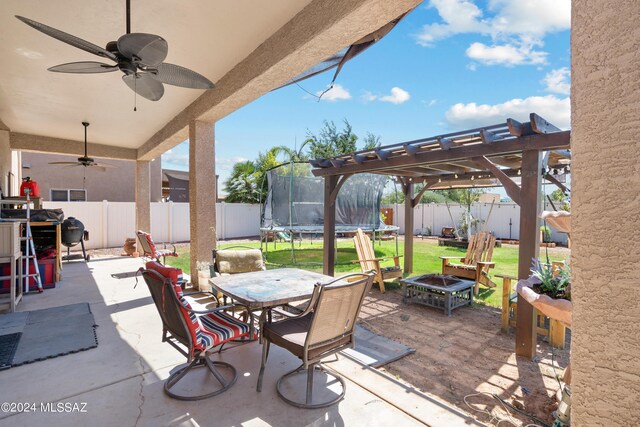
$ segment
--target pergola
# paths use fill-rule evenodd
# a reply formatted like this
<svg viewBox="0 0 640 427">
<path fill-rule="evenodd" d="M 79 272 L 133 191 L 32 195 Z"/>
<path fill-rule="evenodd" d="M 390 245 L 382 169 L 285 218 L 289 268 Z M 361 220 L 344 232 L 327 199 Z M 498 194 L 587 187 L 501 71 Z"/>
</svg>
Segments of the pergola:
<svg viewBox="0 0 640 427">
<path fill-rule="evenodd" d="M 351 175 L 359 173 L 372 173 L 396 176 L 401 184 L 405 199 L 404 270 L 409 274 L 413 268 L 413 208 L 418 204 L 423 193 L 429 189 L 482 187 L 502 185 L 512 200 L 520 206 L 520 233 L 518 278 L 528 278 L 532 258 L 538 258 L 539 242 L 538 216 L 541 212 L 542 200 L 541 186 L 544 179 L 559 186 L 563 191 L 568 191 L 556 176 L 560 170 L 564 171 L 570 164 L 570 132 L 561 130 L 536 114 L 531 112 L 529 122 L 522 123 L 509 118 L 506 123 L 425 138 L 356 152 L 330 159 L 317 159 L 312 161 L 314 176 L 324 176 L 324 274 L 334 275 L 335 251 L 335 201 L 340 188 Z M 532 358 L 535 353 L 536 334 L 534 308 L 518 296 L 516 354 Z M 420 183 L 424 184 L 418 194 L 414 194 L 414 185 Z M 513 179 L 520 178 L 520 185 Z"/>
</svg>

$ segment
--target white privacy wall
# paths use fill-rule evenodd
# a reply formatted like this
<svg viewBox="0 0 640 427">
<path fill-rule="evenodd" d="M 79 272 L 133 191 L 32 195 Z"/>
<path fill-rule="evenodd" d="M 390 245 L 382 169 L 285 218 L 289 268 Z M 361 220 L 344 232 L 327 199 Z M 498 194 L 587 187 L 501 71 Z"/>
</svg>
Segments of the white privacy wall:
<svg viewBox="0 0 640 427">
<path fill-rule="evenodd" d="M 473 203 L 471 210 L 473 216 L 483 221 L 478 227 L 478 231 L 486 229 L 494 233 L 498 238 L 519 240 L 520 214 L 520 207 L 514 203 L 495 203 L 490 217 L 491 203 Z M 430 203 L 417 205 L 414 209 L 414 234 L 422 233 L 426 227 L 430 227 L 432 235 L 440 235 L 442 228 L 458 225 L 465 208 L 460 205 L 449 205 L 449 209 L 443 204 Z M 400 227 L 400 233 L 404 234 L 405 230 L 404 223 L 404 204 L 398 204 L 396 212 L 396 206 L 387 206 L 394 210 L 394 223 Z M 568 243 L 566 234 L 556 232 L 552 229 L 552 242 Z M 553 210 L 551 206 L 545 206 L 545 210 Z"/>
<path fill-rule="evenodd" d="M 49 209 L 58 208 L 63 210 L 65 217 L 75 217 L 81 221 L 89 232 L 89 239 L 86 243 L 87 248 L 91 249 L 123 246 L 126 237 L 135 237 L 135 204 L 131 202 L 44 202 L 44 207 Z M 189 214 L 189 203 L 151 203 L 151 234 L 156 242 L 184 242 L 190 240 Z M 259 235 L 260 205 L 218 203 L 216 208 L 217 214 L 217 238 L 226 239 L 255 236 Z"/>
<path fill-rule="evenodd" d="M 121 247 L 127 237 L 135 237 L 135 204 L 131 202 L 104 202 L 44 202 L 44 208 L 62 208 L 66 217 L 75 217 L 82 221 L 91 236 L 87 248 Z M 190 240 L 189 213 L 189 203 L 151 203 L 151 234 L 156 242 L 184 242 Z M 229 239 L 255 236 L 259 236 L 260 206 L 251 204 L 235 204 L 217 203 L 217 239 Z M 512 203 L 496 203 L 489 218 L 491 203 L 477 203 L 472 206 L 472 215 L 485 221 L 489 219 L 485 226 L 500 239 L 519 239 L 519 206 Z M 439 235 L 443 226 L 449 227 L 453 225 L 451 217 L 458 223 L 465 208 L 459 205 L 449 205 L 449 210 L 445 204 L 420 204 L 414 210 L 414 233 L 418 234 L 429 226 L 433 235 Z M 394 211 L 394 221 L 400 228 L 400 233 L 404 235 L 404 205 L 390 206 Z M 552 241 L 567 243 L 567 239 L 565 234 L 552 232 Z M 485 222 L 478 229 L 484 229 Z"/>
</svg>

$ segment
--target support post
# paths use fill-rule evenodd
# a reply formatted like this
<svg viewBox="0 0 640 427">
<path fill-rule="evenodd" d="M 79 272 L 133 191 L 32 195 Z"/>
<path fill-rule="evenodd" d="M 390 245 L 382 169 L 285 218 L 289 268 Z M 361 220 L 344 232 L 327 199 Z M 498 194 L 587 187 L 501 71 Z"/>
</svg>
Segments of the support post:
<svg viewBox="0 0 640 427">
<path fill-rule="evenodd" d="M 334 175 L 324 176 L 324 221 L 323 244 L 323 274 L 334 277 L 335 251 L 335 199 L 332 200 L 332 194 L 337 185 L 339 176 Z"/>
<path fill-rule="evenodd" d="M 403 190 L 405 197 L 405 209 L 404 216 L 405 214 L 404 222 L 405 226 L 404 245 L 404 273 L 411 273 L 413 269 L 413 242 L 414 220 L 414 205 L 413 201 L 414 195 L 414 183 L 407 180 L 403 186 Z"/>
<path fill-rule="evenodd" d="M 150 161 L 137 160 L 135 166 L 135 195 L 136 217 L 136 230 L 141 230 L 150 233 L 151 231 L 150 204 Z"/>
<path fill-rule="evenodd" d="M 199 287 L 197 266 L 197 262 L 212 262 L 211 252 L 216 246 L 216 196 L 214 124 L 200 121 L 191 121 L 189 125 L 189 200 L 190 222 L 190 256 L 191 280 L 194 285 Z"/>
<path fill-rule="evenodd" d="M 541 179 L 542 157 L 541 152 L 532 150 L 523 151 L 522 164 L 522 174 L 520 196 L 520 234 L 518 272 L 518 279 L 525 279 L 530 276 L 531 260 L 539 256 L 539 222 L 538 217 L 541 211 Z M 516 355 L 531 358 L 535 355 L 536 347 L 536 339 L 535 308 L 518 294 L 518 305 L 516 327 Z"/>
</svg>

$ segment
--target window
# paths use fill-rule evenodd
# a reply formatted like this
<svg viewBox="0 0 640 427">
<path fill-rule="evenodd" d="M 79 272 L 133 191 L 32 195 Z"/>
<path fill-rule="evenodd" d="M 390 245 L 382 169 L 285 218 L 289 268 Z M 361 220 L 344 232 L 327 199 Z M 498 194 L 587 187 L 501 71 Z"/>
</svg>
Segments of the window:
<svg viewBox="0 0 640 427">
<path fill-rule="evenodd" d="M 69 201 L 73 202 L 80 201 L 86 201 L 86 190 L 74 189 L 50 189 L 50 201 L 59 201 L 64 202 Z"/>
</svg>

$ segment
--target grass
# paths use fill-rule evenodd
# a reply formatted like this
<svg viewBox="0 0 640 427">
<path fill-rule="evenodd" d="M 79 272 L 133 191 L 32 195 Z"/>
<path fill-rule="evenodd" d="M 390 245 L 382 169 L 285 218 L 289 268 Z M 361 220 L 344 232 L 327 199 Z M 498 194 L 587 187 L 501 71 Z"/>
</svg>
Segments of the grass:
<svg viewBox="0 0 640 427">
<path fill-rule="evenodd" d="M 518 261 L 518 246 L 504 245 L 499 248 L 495 248 L 492 259 L 497 265 L 489 272 L 498 287 L 489 289 L 481 286 L 478 301 L 492 306 L 501 307 L 502 280 L 493 276 L 497 274 L 517 275 Z M 439 247 L 436 240 L 424 240 L 414 239 L 414 271 L 411 276 L 441 272 L 441 263 L 440 256 L 464 256 L 466 251 L 462 249 L 449 247 Z M 312 243 L 305 241 L 300 245 L 296 242 L 295 249 L 296 267 L 311 271 L 322 272 L 322 240 L 317 240 Z M 339 239 L 337 251 L 337 263 L 335 269 L 336 274 L 359 271 L 359 265 L 351 262 L 358 259 L 351 239 Z M 291 246 L 287 243 L 278 243 L 276 250 L 271 242 L 266 256 L 268 268 L 280 268 L 294 265 L 291 256 Z M 167 263 L 190 273 L 189 247 L 178 249 L 180 256 L 176 258 L 167 258 Z M 382 257 L 395 255 L 395 241 L 376 241 L 375 250 L 376 256 Z M 551 260 L 564 260 L 568 255 L 568 250 L 561 248 L 549 249 L 549 256 Z M 260 247 L 260 242 L 247 242 L 240 245 L 254 247 Z M 237 245 L 237 242 L 219 243 L 219 248 Z M 387 289 L 396 288 L 400 286 L 392 282 L 386 285 Z M 403 249 L 403 242 L 399 241 L 400 255 Z M 541 259 L 546 257 L 544 249 L 541 249 Z M 382 265 L 392 265 L 393 260 L 389 260 Z"/>
</svg>

